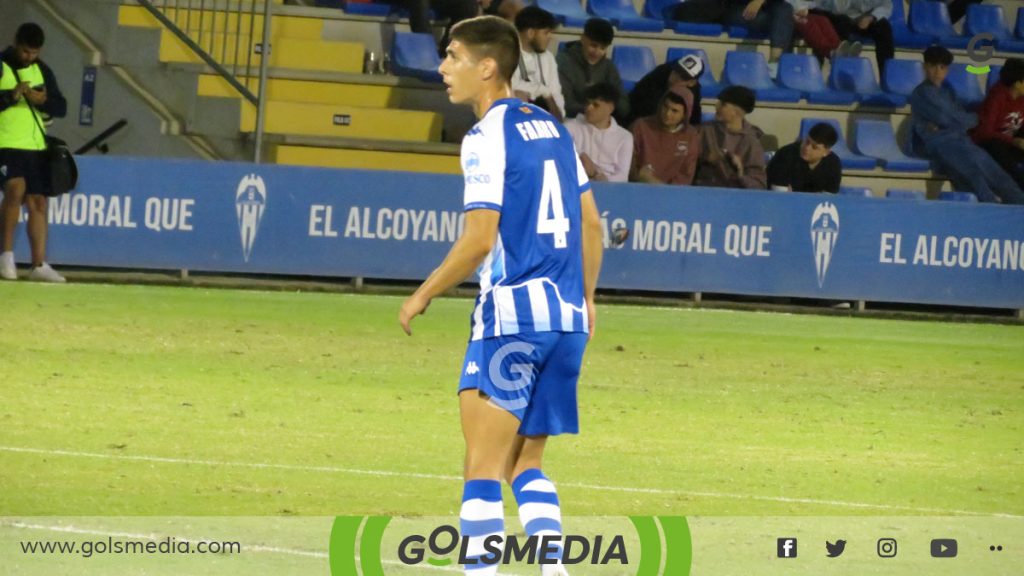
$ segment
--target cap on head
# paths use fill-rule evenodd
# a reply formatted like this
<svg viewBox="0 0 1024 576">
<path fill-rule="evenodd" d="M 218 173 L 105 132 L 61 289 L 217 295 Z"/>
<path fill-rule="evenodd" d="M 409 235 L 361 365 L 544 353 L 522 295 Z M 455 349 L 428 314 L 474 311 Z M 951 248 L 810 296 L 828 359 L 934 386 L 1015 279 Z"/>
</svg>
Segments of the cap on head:
<svg viewBox="0 0 1024 576">
<path fill-rule="evenodd" d="M 681 58 L 674 63 L 673 68 L 684 80 L 697 79 L 701 76 L 704 70 L 703 61 L 696 55 L 690 54 Z"/>
</svg>

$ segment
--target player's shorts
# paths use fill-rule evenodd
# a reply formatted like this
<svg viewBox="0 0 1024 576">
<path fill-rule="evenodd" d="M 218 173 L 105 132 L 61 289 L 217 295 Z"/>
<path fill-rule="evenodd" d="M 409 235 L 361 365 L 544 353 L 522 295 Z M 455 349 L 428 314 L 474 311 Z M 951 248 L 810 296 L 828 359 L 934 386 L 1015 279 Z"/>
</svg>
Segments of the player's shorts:
<svg viewBox="0 0 1024 576">
<path fill-rule="evenodd" d="M 46 194 L 50 188 L 50 180 L 48 175 L 45 151 L 38 151 L 4 148 L 0 152 L 0 185 L 5 184 L 7 180 L 20 178 L 24 178 L 26 182 L 26 194 Z"/>
<path fill-rule="evenodd" d="M 520 334 L 469 341 L 458 390 L 478 389 L 489 396 L 492 402 L 510 412 L 520 420 L 519 434 L 527 436 L 578 433 L 577 384 L 588 335 L 584 333 L 541 332 Z"/>
</svg>

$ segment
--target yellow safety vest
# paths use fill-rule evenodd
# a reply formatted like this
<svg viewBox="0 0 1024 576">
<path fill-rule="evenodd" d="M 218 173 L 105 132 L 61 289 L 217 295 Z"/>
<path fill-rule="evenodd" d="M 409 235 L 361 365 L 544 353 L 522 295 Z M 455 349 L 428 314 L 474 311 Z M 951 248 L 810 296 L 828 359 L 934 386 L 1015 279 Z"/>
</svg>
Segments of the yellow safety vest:
<svg viewBox="0 0 1024 576">
<path fill-rule="evenodd" d="M 39 112 L 29 104 L 27 98 L 23 97 L 19 102 L 0 113 L 0 148 L 27 150 L 42 150 L 46 149 L 44 134 L 40 129 L 42 122 Z M 31 87 L 36 87 L 44 84 L 44 78 L 37 62 L 17 71 L 22 82 L 28 82 Z M 13 71 L 5 62 L 0 61 L 3 73 L 0 77 L 0 91 L 6 91 L 13 90 L 19 83 Z M 38 126 L 36 120 L 40 120 Z"/>
</svg>

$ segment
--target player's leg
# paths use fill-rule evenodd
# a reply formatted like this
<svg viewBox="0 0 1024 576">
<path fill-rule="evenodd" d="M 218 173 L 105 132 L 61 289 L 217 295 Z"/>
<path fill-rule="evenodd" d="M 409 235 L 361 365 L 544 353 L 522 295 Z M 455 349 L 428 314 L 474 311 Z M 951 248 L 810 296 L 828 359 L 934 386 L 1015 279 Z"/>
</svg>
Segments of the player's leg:
<svg viewBox="0 0 1024 576">
<path fill-rule="evenodd" d="M 0 217 L 2 221 L 3 236 L 2 241 L 2 250 L 0 256 L 0 274 L 4 279 L 13 280 L 17 279 L 13 253 L 14 239 L 20 213 L 20 208 L 24 199 L 26 184 L 24 177 L 9 177 L 4 183 L 3 200 L 0 204 Z M 8 163 L 4 166 L 12 173 L 15 168 L 13 163 Z"/>
<path fill-rule="evenodd" d="M 48 206 L 47 197 L 40 194 L 27 194 L 25 200 L 28 213 L 27 231 L 31 249 L 32 264 L 33 268 L 40 266 L 45 262 L 45 257 L 47 238 L 47 212 Z"/>
</svg>

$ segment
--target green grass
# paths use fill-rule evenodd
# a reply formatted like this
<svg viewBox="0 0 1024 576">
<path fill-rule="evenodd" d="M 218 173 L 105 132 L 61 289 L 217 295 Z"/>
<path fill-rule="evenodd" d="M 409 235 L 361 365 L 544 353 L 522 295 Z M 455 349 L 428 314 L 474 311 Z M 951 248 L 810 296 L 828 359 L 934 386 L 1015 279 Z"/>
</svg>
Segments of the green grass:
<svg viewBox="0 0 1024 576">
<path fill-rule="evenodd" d="M 345 514 L 448 515 L 457 513 L 462 444 L 455 391 L 468 331 L 469 300 L 439 299 L 407 338 L 397 325 L 398 297 L 91 285 L 46 286 L 21 282 L 0 284 L 0 516 L 53 515 L 330 515 Z M 1019 327 L 603 305 L 596 337 L 588 349 L 580 389 L 582 434 L 552 440 L 545 468 L 559 485 L 565 514 L 804 515 L 1024 514 L 1022 459 L 1024 440 L 1024 331 Z M 170 462 L 129 459 L 138 457 L 189 460 Z"/>
</svg>

